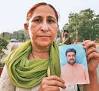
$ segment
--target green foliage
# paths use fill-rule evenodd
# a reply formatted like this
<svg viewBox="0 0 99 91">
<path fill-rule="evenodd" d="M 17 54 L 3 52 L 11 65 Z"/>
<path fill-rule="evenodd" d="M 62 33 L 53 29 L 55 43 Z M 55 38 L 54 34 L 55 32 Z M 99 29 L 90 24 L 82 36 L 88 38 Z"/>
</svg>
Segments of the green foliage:
<svg viewBox="0 0 99 91">
<path fill-rule="evenodd" d="M 6 40 L 10 40 L 11 38 L 11 33 L 5 32 L 4 32 L 0 34 L 0 37 Z"/>
<path fill-rule="evenodd" d="M 2 49 L 6 49 L 7 47 L 8 42 L 4 39 L 2 38 L 0 38 L 0 54 L 2 51 Z"/>
<path fill-rule="evenodd" d="M 2 57 L 6 54 L 1 50 L 3 49 L 7 49 L 8 42 L 4 39 L 2 38 L 0 38 L 0 59 L 1 61 Z M 1 67 L 5 66 L 3 65 L 5 64 L 0 61 L 0 68 Z"/>
<path fill-rule="evenodd" d="M 90 9 L 84 9 L 86 10 L 82 10 L 78 13 L 72 13 L 69 15 L 69 19 L 68 23 L 65 24 L 63 28 L 63 31 L 65 29 L 69 31 L 70 32 L 72 37 L 73 37 L 74 40 L 80 40 L 81 41 L 86 39 L 95 40 L 97 38 L 99 38 L 99 15 L 95 15 L 94 11 Z"/>
<path fill-rule="evenodd" d="M 13 33 L 5 32 L 1 33 L 0 36 L 7 40 L 8 41 L 10 41 L 12 39 L 16 39 L 20 41 L 24 41 L 28 39 L 29 39 L 28 35 L 25 31 L 24 33 L 25 30 L 23 28 L 22 30 L 14 31 Z"/>
</svg>

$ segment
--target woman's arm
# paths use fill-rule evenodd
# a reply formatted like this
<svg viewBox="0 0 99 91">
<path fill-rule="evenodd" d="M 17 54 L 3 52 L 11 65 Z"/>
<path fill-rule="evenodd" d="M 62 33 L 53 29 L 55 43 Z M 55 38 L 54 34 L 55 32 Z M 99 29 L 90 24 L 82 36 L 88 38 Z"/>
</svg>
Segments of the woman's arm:
<svg viewBox="0 0 99 91">
<path fill-rule="evenodd" d="M 84 47 L 86 50 L 87 55 L 88 67 L 90 82 L 90 84 L 84 85 L 84 91 L 99 91 L 99 90 L 98 84 L 99 85 L 97 78 L 97 74 L 96 70 L 99 63 L 99 54 L 96 50 L 96 46 L 94 42 L 89 40 L 83 42 Z"/>
<path fill-rule="evenodd" d="M 94 73 L 89 73 L 90 77 L 90 84 L 86 85 L 84 85 L 84 91 L 99 91 L 99 89 L 97 79 L 96 72 Z"/>
<path fill-rule="evenodd" d="M 8 75 L 7 70 L 7 66 L 5 65 L 2 72 L 0 79 L 0 91 L 15 91 L 15 87 L 11 82 Z"/>
</svg>

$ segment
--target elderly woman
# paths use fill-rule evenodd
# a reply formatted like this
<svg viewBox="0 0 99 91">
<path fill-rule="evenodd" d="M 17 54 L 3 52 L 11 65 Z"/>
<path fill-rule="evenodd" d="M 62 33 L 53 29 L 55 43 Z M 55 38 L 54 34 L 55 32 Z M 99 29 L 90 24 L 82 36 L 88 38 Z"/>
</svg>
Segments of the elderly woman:
<svg viewBox="0 0 99 91">
<path fill-rule="evenodd" d="M 27 16 L 27 21 L 24 25 L 24 26 L 28 33 L 30 37 L 30 41 L 27 42 L 23 44 L 18 48 L 11 53 L 6 59 L 6 64 L 3 70 L 3 72 L 0 79 L 0 91 L 67 91 L 64 82 L 60 76 L 61 75 L 59 58 L 58 49 L 58 48 L 54 41 L 56 37 L 58 29 L 58 15 L 55 9 L 52 5 L 44 3 L 39 3 L 35 5 L 28 11 Z M 99 54 L 96 53 L 95 47 L 95 43 L 91 41 L 88 40 L 83 42 L 84 48 L 86 48 L 87 55 L 89 68 L 90 82 L 90 84 L 84 86 L 84 91 L 99 91 L 98 88 L 98 86 L 96 74 L 96 68 L 98 64 L 99 58 Z"/>
</svg>

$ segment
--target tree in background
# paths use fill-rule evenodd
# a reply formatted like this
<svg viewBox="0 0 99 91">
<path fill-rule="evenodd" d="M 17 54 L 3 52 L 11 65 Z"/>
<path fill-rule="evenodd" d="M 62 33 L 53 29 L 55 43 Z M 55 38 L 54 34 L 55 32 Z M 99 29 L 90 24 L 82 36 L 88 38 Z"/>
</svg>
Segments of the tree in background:
<svg viewBox="0 0 99 91">
<path fill-rule="evenodd" d="M 4 39 L 0 37 L 0 60 L 2 59 L 3 55 L 5 55 L 4 51 L 3 50 L 3 49 L 7 49 L 8 42 Z M 1 61 L 0 62 L 0 67 L 4 65 Z"/>
<path fill-rule="evenodd" d="M 1 37 L 6 40 L 10 40 L 11 38 L 11 36 L 12 34 L 8 32 L 3 32 L 0 34 L 0 38 Z"/>
<path fill-rule="evenodd" d="M 25 31 L 24 33 L 24 29 L 20 29 L 22 30 L 14 31 L 13 33 L 5 32 L 1 33 L 0 36 L 9 41 L 12 39 L 16 39 L 22 42 L 28 39 L 29 39 L 28 35 Z"/>
<path fill-rule="evenodd" d="M 4 39 L 2 38 L 0 38 L 0 54 L 2 51 L 2 49 L 6 49 L 7 47 L 8 42 Z"/>
<path fill-rule="evenodd" d="M 73 13 L 69 14 L 69 19 L 68 23 L 65 24 L 63 28 L 63 30 L 68 30 L 69 31 L 71 36 L 72 36 L 75 41 L 82 41 L 86 39 L 95 40 L 97 38 L 99 38 L 99 15 L 95 15 L 94 11 L 90 9 L 84 9 L 86 10 L 82 10 L 78 13 Z"/>
</svg>

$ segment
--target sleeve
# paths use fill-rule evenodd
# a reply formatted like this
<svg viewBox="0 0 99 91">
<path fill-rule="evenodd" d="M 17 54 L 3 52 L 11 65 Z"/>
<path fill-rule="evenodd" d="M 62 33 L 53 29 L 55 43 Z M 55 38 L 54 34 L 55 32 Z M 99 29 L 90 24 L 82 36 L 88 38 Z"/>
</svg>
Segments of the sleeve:
<svg viewBox="0 0 99 91">
<path fill-rule="evenodd" d="M 0 79 L 0 91 L 15 91 L 15 87 L 11 82 L 9 76 L 7 72 L 7 66 L 5 65 L 2 72 Z"/>
</svg>

